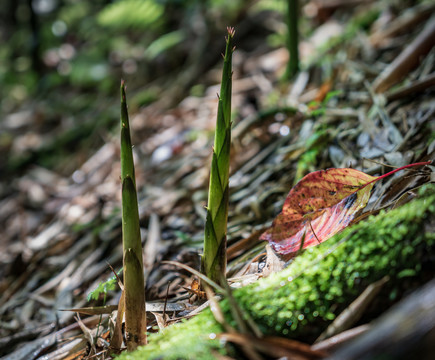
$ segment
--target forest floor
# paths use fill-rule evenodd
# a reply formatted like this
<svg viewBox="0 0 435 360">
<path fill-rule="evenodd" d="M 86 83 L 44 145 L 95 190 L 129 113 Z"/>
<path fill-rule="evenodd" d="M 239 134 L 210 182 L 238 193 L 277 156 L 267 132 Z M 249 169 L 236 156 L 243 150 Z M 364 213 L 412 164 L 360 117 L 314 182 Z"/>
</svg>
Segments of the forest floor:
<svg viewBox="0 0 435 360">
<path fill-rule="evenodd" d="M 236 30 L 233 66 L 233 120 L 228 237 L 228 278 L 241 278 L 244 285 L 265 276 L 266 244 L 258 239 L 279 212 L 291 187 L 307 173 L 320 169 L 350 167 L 378 176 L 395 167 L 435 159 L 435 20 L 432 15 L 434 5 L 417 5 L 397 14 L 370 3 L 352 9 L 344 8 L 322 18 L 313 34 L 300 44 L 303 69 L 290 84 L 281 80 L 289 56 L 285 48 L 271 49 L 260 39 L 246 51 L 243 42 L 253 42 L 246 35 L 238 39 Z M 115 284 L 96 300 L 88 300 L 88 294 L 113 275 L 109 265 L 118 272 L 122 266 L 120 203 L 119 135 L 106 134 L 105 144 L 88 158 L 75 160 L 82 164 L 67 175 L 38 165 L 28 165 L 25 170 L 2 177 L 0 204 L 1 241 L 0 246 L 0 355 L 5 359 L 86 359 L 92 350 L 103 355 L 109 341 L 109 322 L 95 337 L 101 317 L 93 307 L 107 305 L 114 311 L 121 293 Z M 203 76 L 211 85 L 199 96 L 190 95 L 168 110 L 160 101 L 130 112 L 144 252 L 148 325 L 153 333 L 165 324 L 191 315 L 204 301 L 194 287 L 195 276 L 162 260 L 173 260 L 198 269 L 202 247 L 212 142 L 216 116 L 221 63 Z M 375 185 L 370 202 L 359 219 L 412 200 L 416 188 L 434 180 L 432 165 L 398 174 Z M 38 134 L 37 117 L 26 123 L 25 113 L 17 112 L 4 120 L 1 126 L 20 133 L 11 146 L 18 149 L 43 141 L 46 135 Z M 90 307 L 88 315 L 66 310 Z M 161 315 L 163 311 L 171 314 L 168 319 Z"/>
</svg>

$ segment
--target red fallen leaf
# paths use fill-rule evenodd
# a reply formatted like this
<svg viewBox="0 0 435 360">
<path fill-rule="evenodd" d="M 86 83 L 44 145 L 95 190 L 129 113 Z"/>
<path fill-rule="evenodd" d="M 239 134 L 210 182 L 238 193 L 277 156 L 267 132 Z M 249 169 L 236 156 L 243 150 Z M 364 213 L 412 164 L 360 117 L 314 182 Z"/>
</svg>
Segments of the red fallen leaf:
<svg viewBox="0 0 435 360">
<path fill-rule="evenodd" d="M 405 165 L 379 177 L 372 176 L 351 168 L 321 170 L 308 174 L 303 178 L 292 188 L 285 201 L 282 212 L 275 219 L 271 228 L 261 235 L 260 239 L 269 241 L 274 250 L 281 254 L 289 254 L 297 251 L 301 248 L 311 247 L 325 241 L 349 225 L 359 210 L 365 207 L 369 199 L 371 190 L 375 182 L 405 168 L 430 164 L 431 161 Z"/>
</svg>

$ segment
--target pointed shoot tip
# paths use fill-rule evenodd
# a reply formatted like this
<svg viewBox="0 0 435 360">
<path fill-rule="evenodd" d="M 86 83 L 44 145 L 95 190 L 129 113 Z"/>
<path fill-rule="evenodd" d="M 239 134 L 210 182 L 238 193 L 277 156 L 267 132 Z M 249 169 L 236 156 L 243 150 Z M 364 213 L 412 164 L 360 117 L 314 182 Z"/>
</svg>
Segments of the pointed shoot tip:
<svg viewBox="0 0 435 360">
<path fill-rule="evenodd" d="M 125 102 L 126 100 L 126 89 L 125 80 L 123 79 L 121 79 L 121 100 Z"/>
</svg>

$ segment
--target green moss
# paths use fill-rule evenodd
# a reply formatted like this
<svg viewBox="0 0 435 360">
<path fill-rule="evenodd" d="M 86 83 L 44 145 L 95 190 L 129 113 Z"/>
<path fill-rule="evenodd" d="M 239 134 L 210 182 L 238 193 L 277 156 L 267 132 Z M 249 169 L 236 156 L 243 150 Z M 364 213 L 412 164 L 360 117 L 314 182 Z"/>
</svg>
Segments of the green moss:
<svg viewBox="0 0 435 360">
<path fill-rule="evenodd" d="M 301 255 L 286 269 L 254 284 L 234 291 L 234 295 L 239 304 L 251 317 L 265 334 L 276 334 L 292 338 L 307 337 L 319 334 L 365 287 L 386 275 L 391 276 L 390 299 L 395 298 L 398 291 L 396 284 L 400 284 L 399 278 L 419 275 L 421 271 L 421 262 L 425 255 L 434 252 L 435 236 L 432 232 L 425 232 L 425 223 L 435 214 L 435 186 L 431 184 L 420 191 L 420 197 L 407 205 L 389 212 L 383 212 L 342 232 L 321 245 L 307 250 Z M 214 358 L 213 350 L 225 351 L 224 345 L 217 340 L 210 340 L 210 334 L 220 332 L 221 328 L 214 320 L 211 312 L 207 310 L 189 321 L 169 327 L 164 333 L 149 336 L 149 345 L 129 354 L 124 354 L 118 359 L 181 359 L 185 358 L 206 359 Z M 221 305 L 227 316 L 229 323 L 235 326 L 229 315 L 229 304 L 222 300 Z"/>
<path fill-rule="evenodd" d="M 149 336 L 149 344 L 145 347 L 140 348 L 136 351 L 132 353 L 124 353 L 116 359 L 126 360 L 153 359 L 159 358 L 164 359 L 214 359 L 212 352 L 213 348 L 217 352 L 221 346 L 219 340 L 213 338 L 222 331 L 221 327 L 215 322 L 213 317 L 208 310 L 200 315 L 188 321 L 173 325 L 169 327 L 162 333 Z"/>
</svg>

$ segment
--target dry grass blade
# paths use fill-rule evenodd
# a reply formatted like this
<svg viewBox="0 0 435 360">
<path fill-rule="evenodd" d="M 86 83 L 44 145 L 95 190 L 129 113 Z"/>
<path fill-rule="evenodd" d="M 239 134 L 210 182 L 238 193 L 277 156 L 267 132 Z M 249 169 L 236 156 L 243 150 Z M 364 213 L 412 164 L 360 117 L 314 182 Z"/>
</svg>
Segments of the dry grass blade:
<svg viewBox="0 0 435 360">
<path fill-rule="evenodd" d="M 223 288 L 219 285 L 198 271 L 194 269 L 189 266 L 176 261 L 162 261 L 162 264 L 167 264 L 182 268 L 197 276 L 197 277 L 217 290 L 222 293 L 224 293 L 225 292 Z"/>
<path fill-rule="evenodd" d="M 376 47 L 381 46 L 385 43 L 388 43 L 388 39 L 401 34 L 405 32 L 409 29 L 419 25 L 434 13 L 435 9 L 435 4 L 426 3 L 419 5 L 409 10 L 411 11 L 406 11 L 390 23 L 388 25 L 386 29 L 380 29 L 371 35 L 370 38 L 371 43 Z"/>
<path fill-rule="evenodd" d="M 248 334 L 252 332 L 256 337 L 261 337 L 263 335 L 256 324 L 252 320 L 248 313 L 244 313 L 233 296 L 232 291 L 228 284 L 228 282 L 223 279 L 221 282 L 223 284 L 225 291 L 225 295 L 230 305 L 230 310 L 233 317 L 237 325 L 238 330 L 243 334 Z"/>
<path fill-rule="evenodd" d="M 118 304 L 117 314 L 114 326 L 114 330 L 112 338 L 110 347 L 116 352 L 119 352 L 121 348 L 123 342 L 122 327 L 125 310 L 125 297 L 124 292 L 123 290 Z"/>
<path fill-rule="evenodd" d="M 79 315 L 77 315 L 76 320 L 80 327 L 83 333 L 86 340 L 87 340 L 91 347 L 91 353 L 94 354 L 96 353 L 96 346 L 95 348 L 96 342 L 96 336 L 99 330 L 99 325 L 96 329 L 90 330 L 82 321 Z"/>
<path fill-rule="evenodd" d="M 388 101 L 397 100 L 408 96 L 415 95 L 421 93 L 434 86 L 435 86 L 435 73 L 434 73 L 421 80 L 418 80 L 394 90 L 395 91 L 388 92 L 386 96 Z"/>
<path fill-rule="evenodd" d="M 107 306 L 89 307 L 79 308 L 63 309 L 59 309 L 59 311 L 69 311 L 76 312 L 81 314 L 90 315 L 96 315 L 109 314 L 118 309 L 118 305 L 105 305 Z"/>
<path fill-rule="evenodd" d="M 339 334 L 317 343 L 312 346 L 311 345 L 311 349 L 317 351 L 330 351 L 364 333 L 370 329 L 370 325 L 362 325 L 343 332 Z"/>
<path fill-rule="evenodd" d="M 111 265 L 110 263 L 106 262 L 109 267 L 117 280 L 118 285 L 123 292 L 124 290 L 124 286 L 122 282 L 122 281 L 118 275 L 118 274 L 115 270 Z"/>
<path fill-rule="evenodd" d="M 222 311 L 217 300 L 209 286 L 205 286 L 205 290 L 207 294 L 207 297 L 210 303 L 210 308 L 217 322 L 222 325 L 223 328 L 230 334 L 237 335 L 236 330 L 226 321 Z M 253 348 L 244 344 L 240 344 L 243 351 L 249 359 L 257 360 L 261 360 L 262 358 Z"/>
</svg>

